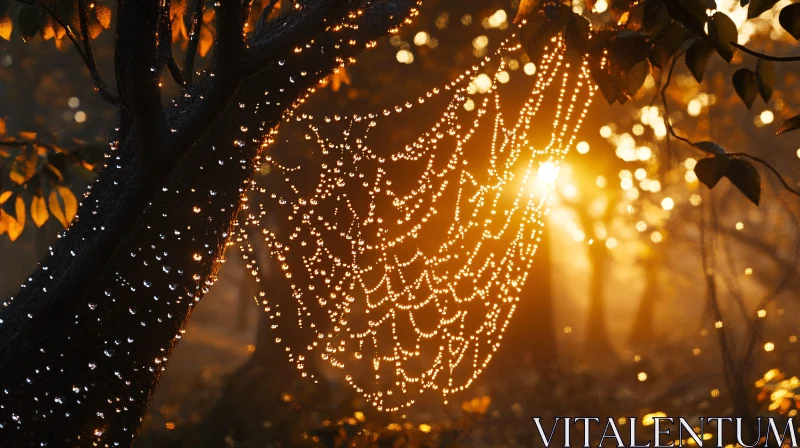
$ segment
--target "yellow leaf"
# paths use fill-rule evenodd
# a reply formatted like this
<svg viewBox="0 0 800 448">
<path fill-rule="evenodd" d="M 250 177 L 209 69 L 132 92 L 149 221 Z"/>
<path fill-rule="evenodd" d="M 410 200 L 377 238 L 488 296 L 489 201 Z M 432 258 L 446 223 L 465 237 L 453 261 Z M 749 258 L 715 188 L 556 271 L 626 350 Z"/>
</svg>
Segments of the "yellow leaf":
<svg viewBox="0 0 800 448">
<path fill-rule="evenodd" d="M 0 120 L 0 135 L 2 135 L 6 133 L 6 127 L 5 122 L 1 117 Z"/>
<path fill-rule="evenodd" d="M 22 232 L 23 226 L 18 223 L 13 217 L 7 214 L 3 211 L 0 211 L 0 221 L 4 222 L 0 226 L 4 226 L 5 230 L 8 234 L 11 241 L 15 241 L 19 236 Z"/>
<path fill-rule="evenodd" d="M 206 57 L 205 56 L 211 48 L 214 42 L 214 38 L 212 34 L 206 27 L 202 27 L 201 32 L 199 46 L 199 52 L 202 57 Z"/>
<path fill-rule="evenodd" d="M 10 191 L 5 191 L 1 193 L 0 194 L 0 204 L 2 204 L 12 195 L 12 191 L 8 190 Z"/>
<path fill-rule="evenodd" d="M 103 30 L 102 26 L 98 24 L 90 24 L 88 27 L 89 32 L 91 39 L 95 39 L 100 35 Z"/>
<path fill-rule="evenodd" d="M 63 198 L 60 195 L 57 190 L 51 191 L 48 199 L 48 203 L 50 212 L 62 225 L 66 229 L 68 226 L 69 222 L 66 218 L 65 209 L 65 204 L 62 205 Z"/>
<path fill-rule="evenodd" d="M 9 218 L 1 209 L 0 211 L 0 235 L 6 233 L 8 229 L 8 225 L 7 218 Z"/>
<path fill-rule="evenodd" d="M 111 10 L 106 6 L 97 4 L 95 10 L 97 19 L 101 26 L 106 30 L 110 28 L 111 22 Z"/>
<path fill-rule="evenodd" d="M 26 218 L 26 208 L 25 203 L 23 197 L 17 196 L 15 204 L 15 208 L 16 220 L 23 229 L 25 224 Z"/>
<path fill-rule="evenodd" d="M 72 220 L 77 213 L 78 207 L 77 199 L 71 190 L 62 186 L 55 188 L 61 196 L 64 202 L 65 206 L 65 215 L 68 223 Z"/>
<path fill-rule="evenodd" d="M 19 132 L 20 139 L 21 138 L 27 140 L 32 140 L 36 139 L 37 133 L 33 132 L 26 132 L 22 131 L 24 132 Z"/>
<path fill-rule="evenodd" d="M 515 23 L 529 14 L 538 6 L 540 0 L 521 0 L 517 13 L 513 21 Z"/>
<path fill-rule="evenodd" d="M 9 16 L 0 17 L 0 36 L 7 41 L 10 40 L 11 35 L 13 27 L 12 21 Z"/>
<path fill-rule="evenodd" d="M 52 23 L 48 21 L 44 26 L 42 30 L 42 38 L 46 41 L 56 36 L 56 33 Z"/>
<path fill-rule="evenodd" d="M 40 196 L 35 196 L 32 200 L 30 208 L 31 215 L 33 220 L 37 227 L 41 227 L 49 218 L 49 214 L 47 210 L 47 206 L 44 198 Z"/>
<path fill-rule="evenodd" d="M 9 178 L 14 182 L 19 185 L 23 184 L 26 180 L 24 176 L 16 171 L 12 170 L 9 174 Z"/>
<path fill-rule="evenodd" d="M 351 81 L 345 67 L 340 67 L 334 71 L 334 72 L 331 76 L 331 86 L 332 90 L 336 92 L 340 89 L 341 84 L 351 85 Z"/>
</svg>

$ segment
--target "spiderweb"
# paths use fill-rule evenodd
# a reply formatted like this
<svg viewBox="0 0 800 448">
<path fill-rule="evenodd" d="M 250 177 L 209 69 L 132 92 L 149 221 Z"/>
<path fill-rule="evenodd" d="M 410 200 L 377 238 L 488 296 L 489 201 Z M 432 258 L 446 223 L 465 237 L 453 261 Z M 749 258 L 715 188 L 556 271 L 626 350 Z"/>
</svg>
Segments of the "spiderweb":
<svg viewBox="0 0 800 448">
<path fill-rule="evenodd" d="M 284 345 L 289 359 L 306 376 L 314 376 L 306 366 L 315 356 L 343 373 L 344 379 L 378 409 L 392 411 L 409 406 L 427 389 L 447 396 L 468 388 L 487 366 L 498 349 L 532 265 L 548 203 L 547 188 L 536 188 L 537 174 L 543 163 L 555 167 L 572 145 L 596 89 L 590 82 L 587 63 L 568 63 L 561 37 L 552 39 L 539 64 L 528 96 L 508 122 L 501 107 L 500 86 L 508 55 L 521 50 L 506 41 L 498 50 L 442 88 L 430 90 L 416 100 L 375 114 L 316 118 L 296 111 L 285 120 L 306 130 L 300 142 L 291 141 L 298 148 L 306 144 L 312 153 L 305 162 L 291 166 L 265 151 L 261 161 L 279 180 L 279 188 L 255 187 L 246 204 L 246 218 L 238 228 L 242 252 L 254 276 L 260 267 L 252 245 L 266 247 L 283 278 L 265 284 L 257 299 L 273 323 L 276 343 Z M 387 143 L 388 129 L 415 120 L 415 109 L 436 106 L 439 98 L 445 105 L 429 129 L 401 144 Z M 493 83 L 481 93 L 475 88 L 480 76 L 488 73 Z M 537 115 L 544 104 L 552 110 L 552 128 Z M 557 102 L 543 101 L 554 94 Z M 550 132 L 541 140 L 542 128 Z"/>
</svg>

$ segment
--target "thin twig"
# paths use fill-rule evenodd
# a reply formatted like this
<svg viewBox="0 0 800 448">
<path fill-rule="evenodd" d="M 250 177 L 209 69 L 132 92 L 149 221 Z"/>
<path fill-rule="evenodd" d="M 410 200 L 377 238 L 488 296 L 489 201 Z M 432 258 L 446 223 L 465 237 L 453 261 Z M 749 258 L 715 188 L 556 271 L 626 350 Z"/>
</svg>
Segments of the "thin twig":
<svg viewBox="0 0 800 448">
<path fill-rule="evenodd" d="M 778 179 L 785 189 L 789 191 L 795 195 L 800 196 L 800 191 L 797 190 L 791 187 L 777 170 L 777 169 L 764 160 L 756 156 L 751 155 L 746 153 L 731 153 L 727 155 L 733 156 L 737 156 L 747 158 L 752 160 L 761 164 L 770 170 Z"/>
<path fill-rule="evenodd" d="M 665 93 L 667 88 L 669 85 L 675 64 L 675 60 L 674 58 L 665 84 L 661 91 L 662 102 L 664 107 L 665 112 L 664 121 L 668 131 L 671 136 L 687 144 L 696 149 L 698 149 L 695 144 L 688 139 L 677 134 L 670 121 L 668 107 Z M 756 156 L 745 153 L 728 153 L 727 156 L 737 156 L 750 159 L 761 164 L 770 170 L 777 178 L 784 187 L 788 191 L 795 195 L 800 196 L 800 192 L 790 186 L 779 172 L 774 167 L 764 160 Z"/>
<path fill-rule="evenodd" d="M 192 79 L 194 68 L 194 62 L 198 48 L 202 24 L 202 19 L 205 2 L 202 0 L 194 0 L 191 21 L 191 25 L 183 69 L 183 74 L 182 78 L 187 86 L 192 84 Z"/>
<path fill-rule="evenodd" d="M 757 52 L 735 42 L 731 42 L 732 45 L 738 49 L 753 56 L 755 56 L 761 59 L 778 62 L 789 62 L 800 61 L 800 56 L 784 56 L 786 57 L 768 55 L 761 53 Z"/>
<path fill-rule="evenodd" d="M 89 34 L 85 5 L 84 0 L 78 0 L 79 20 L 84 47 L 85 61 L 95 84 L 96 89 L 104 99 L 115 105 L 118 104 L 118 97 L 110 91 L 100 76 L 95 62 L 91 47 L 91 38 Z"/>
<path fill-rule="evenodd" d="M 186 83 L 185 79 L 184 79 L 180 69 L 177 64 L 172 54 L 170 54 L 166 62 L 167 68 L 168 66 L 169 71 L 173 78 L 179 85 L 184 86 Z"/>
<path fill-rule="evenodd" d="M 96 70 L 93 58 L 90 59 L 91 54 L 87 56 L 77 39 L 71 27 L 59 18 L 52 9 L 45 4 L 34 0 L 16 0 L 21 3 L 41 7 L 64 29 L 67 36 L 73 44 L 80 56 L 89 70 L 95 83 L 95 88 L 104 99 L 114 105 L 118 105 L 118 99 L 117 95 L 109 91 L 107 87 L 103 82 Z"/>
</svg>

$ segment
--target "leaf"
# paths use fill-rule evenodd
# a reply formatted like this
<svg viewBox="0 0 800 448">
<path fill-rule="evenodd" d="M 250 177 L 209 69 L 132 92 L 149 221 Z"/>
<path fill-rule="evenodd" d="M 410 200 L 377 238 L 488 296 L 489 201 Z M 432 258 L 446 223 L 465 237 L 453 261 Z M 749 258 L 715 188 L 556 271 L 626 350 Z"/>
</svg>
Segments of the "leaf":
<svg viewBox="0 0 800 448">
<path fill-rule="evenodd" d="M 730 160 L 730 164 L 725 175 L 750 201 L 757 205 L 759 205 L 761 193 L 761 185 L 760 176 L 757 170 L 749 161 L 737 158 Z"/>
<path fill-rule="evenodd" d="M 704 152 L 709 154 L 722 155 L 727 154 L 727 150 L 722 147 L 716 143 L 711 141 L 702 141 L 693 143 L 694 146 Z"/>
<path fill-rule="evenodd" d="M 4 221 L 6 226 L 6 230 L 11 241 L 15 241 L 19 236 L 22 233 L 23 227 L 18 221 L 11 216 L 4 212 L 0 210 L 0 220 Z"/>
<path fill-rule="evenodd" d="M 45 199 L 41 196 L 34 196 L 31 202 L 30 210 L 32 218 L 37 227 L 41 227 L 48 220 L 49 216 Z"/>
<path fill-rule="evenodd" d="M 569 55 L 577 57 L 580 60 L 587 51 L 587 46 L 590 33 L 590 22 L 585 18 L 573 13 L 573 14 L 566 26 L 564 32 L 564 37 L 566 45 L 566 51 Z"/>
<path fill-rule="evenodd" d="M 521 42 L 527 54 L 532 61 L 539 61 L 542 55 L 545 45 L 549 42 L 550 38 L 554 36 L 558 33 L 559 29 L 553 25 L 553 23 L 546 18 L 543 11 L 540 10 L 528 17 L 520 32 Z"/>
<path fill-rule="evenodd" d="M 749 110 L 751 108 L 758 93 L 758 87 L 755 74 L 752 70 L 742 68 L 735 72 L 732 77 L 733 86 L 737 94 Z"/>
<path fill-rule="evenodd" d="M 4 135 L 6 132 L 6 126 L 5 122 L 1 117 L 0 120 L 0 135 Z"/>
<path fill-rule="evenodd" d="M 699 34 L 704 34 L 704 26 L 708 19 L 706 12 L 706 5 L 700 0 L 672 0 L 665 3 L 667 9 L 671 17 L 682 24 L 687 28 Z"/>
<path fill-rule="evenodd" d="M 640 89 L 650 72 L 650 65 L 646 59 L 633 66 L 629 71 L 627 71 L 622 73 L 619 82 L 619 91 L 629 99 L 633 98 L 637 91 Z"/>
<path fill-rule="evenodd" d="M 18 22 L 23 40 L 28 40 L 36 36 L 42 28 L 43 23 L 43 19 L 40 8 L 36 6 L 24 5 L 18 10 Z"/>
<path fill-rule="evenodd" d="M 652 35 L 658 35 L 672 21 L 663 0 L 646 0 L 643 5 L 643 27 Z"/>
<path fill-rule="evenodd" d="M 95 12 L 98 23 L 105 29 L 108 30 L 111 25 L 111 20 L 112 16 L 111 9 L 104 5 L 96 4 L 95 8 Z"/>
<path fill-rule="evenodd" d="M 611 40 L 608 45 L 608 51 L 611 65 L 619 68 L 623 70 L 629 69 L 647 58 L 651 46 L 647 34 L 638 32 L 623 31 L 618 34 L 617 37 Z"/>
<path fill-rule="evenodd" d="M 705 70 L 708 60 L 715 50 L 711 46 L 705 39 L 699 39 L 690 46 L 685 55 L 685 63 L 698 83 L 701 83 L 703 79 Z"/>
<path fill-rule="evenodd" d="M 758 17 L 763 13 L 771 9 L 776 4 L 778 0 L 750 0 L 749 5 L 747 17 L 748 19 L 752 19 Z"/>
<path fill-rule="evenodd" d="M 0 16 L 0 37 L 7 41 L 10 40 L 11 35 L 13 28 L 12 21 L 10 17 L 3 15 L 5 16 Z"/>
<path fill-rule="evenodd" d="M 521 0 L 517 13 L 512 23 L 516 23 L 529 14 L 534 11 L 539 4 L 541 0 Z"/>
<path fill-rule="evenodd" d="M 27 140 L 34 140 L 36 139 L 37 133 L 33 132 L 29 132 L 24 131 L 19 133 L 20 138 Z"/>
<path fill-rule="evenodd" d="M 800 114 L 790 118 L 782 122 L 777 131 L 776 130 L 776 135 L 779 135 L 783 133 L 795 130 L 800 128 Z"/>
<path fill-rule="evenodd" d="M 9 192 L 4 192 L 2 196 L 4 197 L 2 204 L 2 210 L 8 215 L 15 219 L 16 219 L 16 202 L 17 194 L 12 191 L 7 191 Z"/>
<path fill-rule="evenodd" d="M 54 188 L 51 192 L 48 199 L 48 203 L 51 214 L 60 222 L 65 229 L 68 228 L 70 222 L 74 217 L 77 212 L 77 201 L 73 193 L 68 188 L 61 186 Z"/>
<path fill-rule="evenodd" d="M 800 3 L 793 3 L 783 8 L 779 14 L 779 23 L 785 30 L 797 40 L 800 40 Z"/>
<path fill-rule="evenodd" d="M 653 44 L 653 47 L 649 54 L 649 58 L 652 63 L 659 68 L 663 68 L 667 61 L 676 53 L 687 38 L 688 30 L 677 22 L 673 22 L 658 35 Z"/>
<path fill-rule="evenodd" d="M 698 179 L 710 189 L 712 189 L 725 174 L 730 164 L 730 158 L 723 156 L 713 156 L 698 160 L 694 168 L 694 171 Z"/>
<path fill-rule="evenodd" d="M 735 49 L 730 42 L 738 42 L 738 31 L 734 22 L 728 16 L 721 12 L 716 12 L 711 18 L 708 24 L 708 34 L 714 43 L 717 51 L 727 62 L 731 62 Z"/>
<path fill-rule="evenodd" d="M 201 57 L 205 57 L 205 56 L 211 48 L 214 41 L 214 37 L 206 26 L 201 27 L 201 31 L 199 45 L 199 53 Z"/>
<path fill-rule="evenodd" d="M 16 219 L 19 225 L 23 228 L 25 224 L 26 218 L 26 208 L 24 200 L 22 196 L 18 195 L 15 202 L 15 211 Z"/>
<path fill-rule="evenodd" d="M 757 62 L 755 73 L 759 93 L 766 104 L 772 96 L 775 80 L 775 70 L 773 62 L 759 58 Z"/>
</svg>

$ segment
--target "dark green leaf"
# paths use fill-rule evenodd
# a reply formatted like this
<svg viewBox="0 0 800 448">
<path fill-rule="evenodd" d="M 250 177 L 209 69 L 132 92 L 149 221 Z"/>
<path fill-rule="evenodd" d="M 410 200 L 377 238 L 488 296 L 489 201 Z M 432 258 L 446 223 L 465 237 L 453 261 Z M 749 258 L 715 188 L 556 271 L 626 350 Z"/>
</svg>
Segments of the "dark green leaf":
<svg viewBox="0 0 800 448">
<path fill-rule="evenodd" d="M 776 135 L 779 135 L 783 133 L 795 130 L 800 128 L 800 114 L 790 118 L 782 122 L 777 131 L 776 130 Z"/>
<path fill-rule="evenodd" d="M 738 31 L 734 22 L 726 15 L 720 12 L 716 12 L 711 18 L 708 24 L 708 34 L 714 43 L 717 51 L 727 62 L 731 62 L 735 48 L 730 42 L 737 42 L 738 36 Z"/>
<path fill-rule="evenodd" d="M 659 34 L 653 43 L 649 56 L 650 61 L 657 67 L 663 68 L 665 63 L 677 52 L 688 36 L 688 30 L 677 22 L 673 22 Z"/>
<path fill-rule="evenodd" d="M 707 153 L 712 154 L 718 155 L 727 154 L 727 151 L 722 147 L 716 143 L 711 141 L 703 141 L 699 142 L 695 142 L 693 145 L 699 149 Z"/>
<path fill-rule="evenodd" d="M 573 13 L 573 15 L 567 24 L 564 31 L 564 37 L 566 45 L 566 53 L 582 58 L 587 51 L 587 46 L 590 30 L 590 22 L 585 18 Z"/>
<path fill-rule="evenodd" d="M 700 0 L 670 0 L 665 3 L 667 10 L 671 17 L 681 23 L 687 28 L 700 34 L 704 34 L 704 26 L 708 18 L 705 4 Z"/>
<path fill-rule="evenodd" d="M 704 39 L 697 40 L 690 46 L 685 55 L 685 63 L 698 83 L 702 82 L 705 70 L 708 60 L 714 51 L 711 45 Z"/>
<path fill-rule="evenodd" d="M 758 58 L 755 73 L 759 92 L 765 103 L 768 102 L 772 95 L 775 81 L 775 70 L 773 62 Z"/>
<path fill-rule="evenodd" d="M 625 99 L 633 98 L 637 91 L 640 89 L 650 72 L 650 66 L 647 60 L 644 60 L 633 66 L 630 70 L 622 72 L 619 81 L 618 85 L 620 92 L 627 98 Z M 621 98 L 619 102 L 624 102 Z"/>
<path fill-rule="evenodd" d="M 737 158 L 730 160 L 730 164 L 727 169 L 725 176 L 752 202 L 757 205 L 760 201 L 761 191 L 760 176 L 757 170 L 749 161 Z"/>
<path fill-rule="evenodd" d="M 527 17 L 527 21 L 521 31 L 521 41 L 530 59 L 535 62 L 541 58 L 545 47 L 554 36 L 559 32 L 561 27 L 555 25 L 552 21 L 547 18 L 540 9 Z"/>
<path fill-rule="evenodd" d="M 41 30 L 43 23 L 43 18 L 41 9 L 38 6 L 24 5 L 18 10 L 18 22 L 20 31 L 24 40 L 28 40 L 36 36 Z"/>
<path fill-rule="evenodd" d="M 702 159 L 697 162 L 694 168 L 694 171 L 700 181 L 711 190 L 726 173 L 728 169 L 731 160 L 729 157 L 721 156 L 715 156 Z"/>
<path fill-rule="evenodd" d="M 735 72 L 732 77 L 733 86 L 737 94 L 749 110 L 751 108 L 758 93 L 758 87 L 755 74 L 752 70 L 742 68 Z"/>
<path fill-rule="evenodd" d="M 604 69 L 599 67 L 599 65 L 590 65 L 592 76 L 599 89 L 609 104 L 616 102 L 619 92 L 609 73 Z"/>
<path fill-rule="evenodd" d="M 797 40 L 800 40 L 800 3 L 793 3 L 783 8 L 779 14 L 779 22 L 782 27 Z"/>
<path fill-rule="evenodd" d="M 663 0 L 646 0 L 643 4 L 643 27 L 652 35 L 658 35 L 670 23 L 671 19 Z"/>
<path fill-rule="evenodd" d="M 618 68 L 626 71 L 647 58 L 650 47 L 650 43 L 648 37 L 645 33 L 624 31 L 618 34 L 616 38 L 612 39 L 609 43 L 608 47 L 610 63 L 613 66 Z"/>
<path fill-rule="evenodd" d="M 776 4 L 778 0 L 751 0 L 749 4 L 748 12 L 747 17 L 749 19 L 755 18 L 759 16 L 764 12 L 769 10 Z"/>
</svg>

